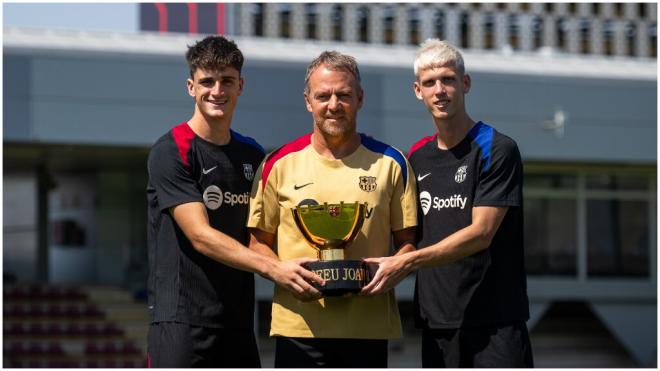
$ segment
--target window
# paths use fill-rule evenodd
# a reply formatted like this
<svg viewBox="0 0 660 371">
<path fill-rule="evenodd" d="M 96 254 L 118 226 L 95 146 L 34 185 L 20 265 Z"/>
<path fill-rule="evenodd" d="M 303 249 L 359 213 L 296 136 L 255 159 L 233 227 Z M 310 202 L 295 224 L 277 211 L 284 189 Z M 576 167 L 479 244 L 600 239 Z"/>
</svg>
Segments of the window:
<svg viewBox="0 0 660 371">
<path fill-rule="evenodd" d="M 359 42 L 368 42 L 368 22 L 370 15 L 369 7 L 364 6 L 360 6 L 357 11 L 359 35 Z"/>
<path fill-rule="evenodd" d="M 576 251 L 577 253 L 576 201 L 557 198 L 531 198 L 525 201 L 524 208 L 525 235 L 524 235 L 527 273 L 531 274 L 554 275 L 577 275 L 577 268 Z"/>
<path fill-rule="evenodd" d="M 588 200 L 587 205 L 588 276 L 649 276 L 649 223 L 648 216 L 649 212 L 648 203 L 644 201 L 631 201 L 611 199 Z"/>
<path fill-rule="evenodd" d="M 524 181 L 524 219 L 525 227 L 524 236 L 527 273 L 531 274 L 546 275 L 577 275 L 577 208 L 576 191 L 577 181 L 575 175 L 553 174 L 526 174 Z"/>
<path fill-rule="evenodd" d="M 411 44 L 416 45 L 420 43 L 420 29 L 419 31 L 420 25 L 420 9 L 413 7 L 408 10 L 408 15 L 410 35 L 409 42 Z"/>
<path fill-rule="evenodd" d="M 632 170 L 619 168 L 610 169 L 566 167 L 555 171 L 538 165 L 526 166 L 524 181 L 524 237 L 527 273 L 531 275 L 544 276 L 570 276 L 584 279 L 621 278 L 651 278 L 653 265 L 650 260 L 655 256 L 656 244 L 656 204 L 655 169 Z"/>
<path fill-rule="evenodd" d="M 343 13 L 344 11 L 343 6 L 337 4 L 332 7 L 331 19 L 332 29 L 333 35 L 332 40 L 337 41 L 341 41 L 342 37 L 343 17 L 344 17 Z"/>
<path fill-rule="evenodd" d="M 307 37 L 311 39 L 318 39 L 317 32 L 317 9 L 316 4 L 310 3 L 312 4 L 305 4 L 306 23 L 307 29 Z"/>
<path fill-rule="evenodd" d="M 291 18 L 292 16 L 292 10 L 290 4 L 279 4 L 280 22 L 281 38 L 290 38 L 292 33 L 292 29 L 293 27 Z"/>
<path fill-rule="evenodd" d="M 586 176 L 586 213 L 588 264 L 588 276 L 648 276 L 650 268 L 649 260 L 650 244 L 650 206 L 648 193 L 650 189 L 650 177 L 637 174 L 613 174 L 595 174 Z"/>
</svg>

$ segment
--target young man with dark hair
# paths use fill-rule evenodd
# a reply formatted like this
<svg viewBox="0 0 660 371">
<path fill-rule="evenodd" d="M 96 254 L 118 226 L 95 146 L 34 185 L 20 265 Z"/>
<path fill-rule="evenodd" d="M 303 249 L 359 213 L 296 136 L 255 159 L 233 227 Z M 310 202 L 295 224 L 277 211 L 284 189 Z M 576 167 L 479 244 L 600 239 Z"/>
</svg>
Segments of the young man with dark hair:
<svg viewBox="0 0 660 371">
<path fill-rule="evenodd" d="M 345 253 L 348 260 L 389 255 L 392 238 L 398 254 L 414 249 L 415 228 L 417 221 L 414 178 L 409 164 L 401 152 L 394 148 L 356 131 L 357 114 L 362 105 L 363 95 L 357 63 L 353 57 L 336 52 L 324 52 L 308 66 L 305 82 L 304 96 L 307 109 L 312 115 L 313 131 L 279 148 L 266 158 L 255 180 L 248 224 L 251 235 L 250 248 L 267 256 L 286 260 L 317 256 L 317 251 L 306 242 L 297 228 L 291 210 L 295 206 L 347 202 L 368 203 L 366 217 L 358 236 Z M 328 297 L 283 289 L 276 285 L 272 309 L 271 336 L 276 336 L 275 367 L 381 367 L 387 367 L 388 339 L 401 337 L 401 326 L 397 304 L 392 291 L 369 296 Z M 277 255 L 273 250 L 277 241 Z"/>
<path fill-rule="evenodd" d="M 418 269 L 415 294 L 416 324 L 423 329 L 422 348 L 422 367 L 496 367 L 500 368 L 533 367 L 532 351 L 525 321 L 529 318 L 529 309 L 524 261 L 523 236 L 522 161 L 515 141 L 499 132 L 487 123 L 473 121 L 465 110 L 465 96 L 471 89 L 471 77 L 466 73 L 461 53 L 449 43 L 431 38 L 419 47 L 414 64 L 415 79 L 413 86 L 416 97 L 425 104 L 435 124 L 436 134 L 419 140 L 409 151 L 409 158 L 417 177 L 421 216 L 419 250 L 396 257 L 366 260 L 380 263 L 379 270 L 368 289 L 377 292 L 391 288 L 411 271 Z"/>
<path fill-rule="evenodd" d="M 254 271 L 286 287 L 295 286 L 312 294 L 318 293 L 307 281 L 323 282 L 319 277 L 299 266 L 310 258 L 283 263 L 245 248 L 248 238 L 245 222 L 247 218 L 251 186 L 255 171 L 264 157 L 264 149 L 252 139 L 245 137 L 230 129 L 233 112 L 245 84 L 241 74 L 243 56 L 235 43 L 221 36 L 209 36 L 189 48 L 186 57 L 190 70 L 190 77 L 187 81 L 188 92 L 195 102 L 193 115 L 188 121 L 176 126 L 156 141 L 151 150 L 148 160 L 149 182 L 147 188 L 148 209 L 149 291 L 148 301 L 150 318 L 148 353 L 150 367 L 260 367 L 260 362 L 253 330 L 254 306 Z"/>
</svg>

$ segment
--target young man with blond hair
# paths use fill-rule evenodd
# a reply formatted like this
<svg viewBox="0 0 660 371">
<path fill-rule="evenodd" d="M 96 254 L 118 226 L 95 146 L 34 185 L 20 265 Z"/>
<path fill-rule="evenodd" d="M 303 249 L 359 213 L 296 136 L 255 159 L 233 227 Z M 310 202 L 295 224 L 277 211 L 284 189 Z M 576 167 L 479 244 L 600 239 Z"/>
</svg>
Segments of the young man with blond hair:
<svg viewBox="0 0 660 371">
<path fill-rule="evenodd" d="M 516 143 L 484 122 L 475 122 L 465 110 L 465 97 L 472 87 L 471 77 L 466 73 L 461 53 L 449 43 L 429 38 L 418 50 L 414 64 L 415 79 L 413 86 L 414 94 L 427 108 L 434 123 L 436 134 L 422 139 L 413 145 L 409 152 L 409 159 L 417 177 L 421 222 L 419 229 L 418 250 L 391 258 L 367 259 L 381 264 L 371 285 L 376 290 L 387 290 L 412 271 L 418 270 L 415 295 L 416 324 L 423 329 L 422 350 L 423 367 L 533 367 L 532 353 L 526 323 L 529 315 L 523 245 L 522 161 Z"/>
</svg>

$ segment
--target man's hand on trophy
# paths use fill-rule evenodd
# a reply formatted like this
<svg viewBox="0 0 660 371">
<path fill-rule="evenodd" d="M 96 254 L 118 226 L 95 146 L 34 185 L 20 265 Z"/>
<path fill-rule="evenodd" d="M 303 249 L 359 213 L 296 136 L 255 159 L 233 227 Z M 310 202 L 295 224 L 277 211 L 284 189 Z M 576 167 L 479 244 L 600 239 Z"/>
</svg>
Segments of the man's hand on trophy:
<svg viewBox="0 0 660 371">
<path fill-rule="evenodd" d="M 409 271 L 407 266 L 405 254 L 401 255 L 385 257 L 370 258 L 366 258 L 362 261 L 368 265 L 377 265 L 377 269 L 371 280 L 367 285 L 363 287 L 360 293 L 362 295 L 375 295 L 384 293 L 395 287 L 396 285 L 408 275 Z"/>
<path fill-rule="evenodd" d="M 322 297 L 321 292 L 314 287 L 311 283 L 315 283 L 321 286 L 325 285 L 325 281 L 316 274 L 309 270 L 305 269 L 302 265 L 306 263 L 317 261 L 319 259 L 309 258 L 300 258 L 284 261 L 280 261 L 279 268 L 272 277 L 276 283 L 288 290 L 298 299 L 302 301 L 310 301 L 317 300 Z"/>
</svg>

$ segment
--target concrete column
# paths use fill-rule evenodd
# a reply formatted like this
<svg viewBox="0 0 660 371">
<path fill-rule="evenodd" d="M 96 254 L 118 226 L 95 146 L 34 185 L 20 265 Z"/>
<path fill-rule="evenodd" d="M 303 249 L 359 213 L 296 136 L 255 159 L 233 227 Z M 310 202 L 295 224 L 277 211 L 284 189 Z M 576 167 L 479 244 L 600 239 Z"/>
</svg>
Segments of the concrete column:
<svg viewBox="0 0 660 371">
<path fill-rule="evenodd" d="M 281 37 L 280 26 L 280 11 L 279 13 L 280 4 L 276 3 L 264 3 L 264 36 L 274 38 Z"/>
<path fill-rule="evenodd" d="M 368 22 L 369 22 L 368 33 L 368 42 L 376 44 L 382 44 L 384 39 L 383 36 L 383 14 L 381 5 L 377 4 L 369 4 L 369 14 L 370 14 Z"/>
<path fill-rule="evenodd" d="M 657 3 L 653 2 L 654 3 L 648 3 L 646 4 L 647 8 L 647 16 L 650 21 L 657 21 Z"/>
<path fill-rule="evenodd" d="M 619 56 L 623 56 L 627 54 L 627 42 L 625 34 L 625 21 L 619 20 L 613 21 L 614 31 L 614 54 Z"/>
<path fill-rule="evenodd" d="M 641 20 L 637 22 L 637 32 L 635 38 L 635 55 L 639 57 L 650 57 L 650 37 L 648 33 L 649 25 L 648 21 Z"/>
<path fill-rule="evenodd" d="M 589 38 L 589 46 L 590 54 L 600 55 L 604 54 L 604 46 L 603 27 L 603 23 L 601 19 L 597 18 L 592 18 L 591 23 Z"/>
<path fill-rule="evenodd" d="M 458 10 L 454 8 L 447 8 L 445 11 L 444 36 L 445 40 L 452 44 L 460 47 L 461 36 L 460 23 L 460 14 Z"/>
<path fill-rule="evenodd" d="M 320 3 L 316 5 L 318 9 L 317 18 L 317 27 L 319 39 L 323 41 L 329 41 L 333 39 L 333 33 L 331 19 L 331 15 L 333 4 L 331 3 Z"/>
<path fill-rule="evenodd" d="M 484 49 L 484 30 L 483 26 L 484 22 L 484 15 L 481 11 L 476 11 L 470 14 L 469 23 L 469 43 L 468 47 L 474 49 Z"/>
<path fill-rule="evenodd" d="M 495 13 L 494 22 L 494 43 L 495 49 L 499 49 L 509 44 L 508 33 L 508 23 L 507 14 L 502 11 Z"/>
<path fill-rule="evenodd" d="M 410 39 L 409 37 L 410 31 L 408 15 L 409 7 L 407 4 L 395 4 L 394 21 L 394 43 L 400 45 L 407 45 Z"/>
<path fill-rule="evenodd" d="M 347 42 L 353 43 L 358 42 L 359 36 L 357 9 L 358 9 L 358 4 L 352 3 L 346 3 L 342 4 L 344 17 L 343 16 L 342 31 L 342 41 Z"/>
<path fill-rule="evenodd" d="M 236 4 L 239 8 L 239 19 L 238 32 L 240 36 L 253 36 L 255 28 L 254 19 L 251 9 L 257 5 L 244 2 L 243 4 Z"/>
<path fill-rule="evenodd" d="M 305 9 L 305 4 L 301 3 L 294 3 L 290 5 L 292 9 L 291 16 L 291 34 L 292 38 L 297 39 L 305 39 L 307 36 L 307 21 Z"/>
<path fill-rule="evenodd" d="M 555 11 L 554 10 L 555 15 L 564 16 L 568 16 L 568 4 L 566 3 L 554 3 Z"/>
<path fill-rule="evenodd" d="M 518 33 L 520 49 L 527 52 L 531 51 L 533 48 L 533 33 L 532 28 L 533 16 L 528 13 L 523 13 L 519 15 L 519 33 Z"/>
<path fill-rule="evenodd" d="M 419 4 L 420 26 L 420 42 L 422 42 L 426 39 L 436 37 L 434 19 L 434 15 L 437 9 L 434 5 L 430 4 Z"/>
<path fill-rule="evenodd" d="M 542 44 L 544 47 L 557 48 L 558 44 L 556 26 L 556 18 L 550 15 L 543 16 L 543 31 Z"/>
<path fill-rule="evenodd" d="M 590 3 L 578 3 L 577 6 L 578 11 L 577 13 L 579 17 L 588 18 L 593 18 L 592 9 L 592 4 Z"/>
<path fill-rule="evenodd" d="M 631 19 L 631 20 L 635 19 L 639 17 L 638 11 L 638 7 L 639 3 L 624 3 L 624 17 L 627 19 Z"/>
<path fill-rule="evenodd" d="M 606 19 L 613 18 L 614 16 L 614 4 L 612 3 L 600 3 L 602 18 Z"/>
<path fill-rule="evenodd" d="M 580 42 L 581 34 L 579 28 L 579 19 L 572 17 L 567 19 L 567 30 L 566 34 L 567 42 L 567 49 L 569 53 L 578 54 L 580 53 Z"/>
</svg>

